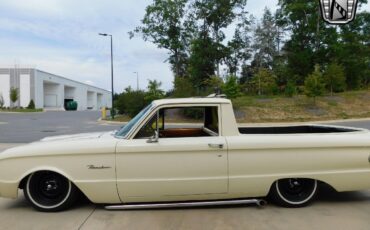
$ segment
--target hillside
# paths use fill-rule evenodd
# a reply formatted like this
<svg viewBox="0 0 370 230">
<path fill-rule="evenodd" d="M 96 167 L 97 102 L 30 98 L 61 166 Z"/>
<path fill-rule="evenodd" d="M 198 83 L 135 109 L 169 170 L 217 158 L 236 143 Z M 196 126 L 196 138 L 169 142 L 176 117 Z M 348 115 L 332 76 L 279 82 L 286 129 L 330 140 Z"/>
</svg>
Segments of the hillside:
<svg viewBox="0 0 370 230">
<path fill-rule="evenodd" d="M 335 94 L 332 96 L 324 96 L 316 98 L 316 104 L 313 103 L 313 99 L 301 95 L 290 98 L 278 96 L 268 97 L 244 96 L 233 100 L 236 115 L 238 122 L 244 123 L 259 122 L 289 122 L 328 120 L 359 118 L 365 118 L 370 117 L 370 91 L 350 91 L 348 92 Z"/>
</svg>

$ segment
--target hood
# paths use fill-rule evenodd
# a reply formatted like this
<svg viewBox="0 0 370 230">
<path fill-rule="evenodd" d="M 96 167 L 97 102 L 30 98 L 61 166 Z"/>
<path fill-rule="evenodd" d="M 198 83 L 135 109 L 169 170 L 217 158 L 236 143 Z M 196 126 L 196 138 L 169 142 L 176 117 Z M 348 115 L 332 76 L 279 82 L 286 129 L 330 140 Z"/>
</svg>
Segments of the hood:
<svg viewBox="0 0 370 230">
<path fill-rule="evenodd" d="M 0 161 L 6 159 L 21 157 L 48 156 L 57 155 L 76 154 L 92 154 L 104 152 L 114 153 L 116 144 L 118 140 L 114 136 L 114 131 L 109 132 L 103 132 L 85 133 L 79 134 L 48 137 L 36 142 L 33 142 L 28 144 L 15 147 L 6 150 L 0 153 Z"/>
<path fill-rule="evenodd" d="M 105 137 L 114 135 L 115 131 L 112 131 L 108 132 L 101 132 L 85 133 L 69 135 L 64 135 L 48 137 L 41 139 L 40 142 L 52 142 L 63 141 L 67 141 L 72 140 L 70 141 L 78 140 L 97 139 Z"/>
</svg>

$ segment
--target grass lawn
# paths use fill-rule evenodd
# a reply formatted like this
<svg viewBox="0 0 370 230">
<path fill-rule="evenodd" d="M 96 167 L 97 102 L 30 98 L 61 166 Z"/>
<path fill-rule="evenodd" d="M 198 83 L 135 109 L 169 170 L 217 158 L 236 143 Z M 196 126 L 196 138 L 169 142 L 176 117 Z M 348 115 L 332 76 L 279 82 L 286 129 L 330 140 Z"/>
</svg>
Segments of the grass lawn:
<svg viewBox="0 0 370 230">
<path fill-rule="evenodd" d="M 130 121 L 131 118 L 129 116 L 125 115 L 116 115 L 114 119 L 109 118 L 109 117 L 106 119 L 104 120 L 109 121 L 123 122 L 127 122 Z"/>
<path fill-rule="evenodd" d="M 1 107 L 0 112 L 18 112 L 22 113 L 22 112 L 26 113 L 33 112 L 41 112 L 44 110 L 42 109 L 32 109 L 22 108 L 24 109 L 18 108 L 12 108 L 6 109 L 2 108 Z"/>
</svg>

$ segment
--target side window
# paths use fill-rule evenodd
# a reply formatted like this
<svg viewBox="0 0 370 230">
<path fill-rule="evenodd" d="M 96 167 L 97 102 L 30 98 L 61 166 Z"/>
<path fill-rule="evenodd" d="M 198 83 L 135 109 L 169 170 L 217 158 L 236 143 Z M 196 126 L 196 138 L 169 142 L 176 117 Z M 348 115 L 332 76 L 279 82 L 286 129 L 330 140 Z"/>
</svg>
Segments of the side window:
<svg viewBox="0 0 370 230">
<path fill-rule="evenodd" d="M 206 107 L 202 107 L 173 107 L 160 109 L 157 120 L 157 114 L 154 114 L 148 122 L 140 129 L 135 138 L 148 138 L 152 137 L 157 129 L 158 124 L 159 138 L 175 138 L 192 137 L 215 136 L 219 135 L 218 106 L 210 106 Z"/>
<path fill-rule="evenodd" d="M 165 123 L 164 129 L 185 129 L 196 128 L 201 129 L 204 125 L 204 114 L 205 108 L 203 107 L 182 107 L 180 108 L 168 108 L 164 109 L 164 113 Z"/>
<path fill-rule="evenodd" d="M 161 110 L 159 113 L 159 118 L 157 121 L 157 113 L 153 115 L 145 125 L 141 128 L 137 134 L 136 133 L 135 139 L 148 138 L 152 137 L 154 135 L 156 128 L 157 130 L 157 124 L 160 131 L 161 130 L 162 130 L 164 125 L 163 118 L 163 113 Z"/>
</svg>

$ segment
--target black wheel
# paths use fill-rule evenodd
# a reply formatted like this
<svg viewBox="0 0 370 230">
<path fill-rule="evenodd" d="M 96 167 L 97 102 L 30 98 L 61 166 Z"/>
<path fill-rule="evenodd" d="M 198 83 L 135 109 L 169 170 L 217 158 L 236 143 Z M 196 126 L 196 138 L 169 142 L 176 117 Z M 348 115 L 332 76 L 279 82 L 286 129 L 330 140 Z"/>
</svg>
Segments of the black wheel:
<svg viewBox="0 0 370 230">
<path fill-rule="evenodd" d="M 32 205 L 36 209 L 40 211 L 47 212 L 54 212 L 61 211 L 67 209 L 72 206 L 76 199 L 78 195 L 78 189 L 67 179 L 59 174 L 53 172 L 47 171 L 41 171 L 32 174 L 28 177 L 27 182 L 24 188 L 24 193 L 26 198 Z"/>
<path fill-rule="evenodd" d="M 316 195 L 317 191 L 318 184 L 316 180 L 311 179 L 295 178 L 288 179 L 283 179 L 278 181 L 274 183 L 272 187 L 269 195 L 272 200 L 277 204 L 284 207 L 302 207 L 306 206 L 312 202 Z"/>
</svg>

